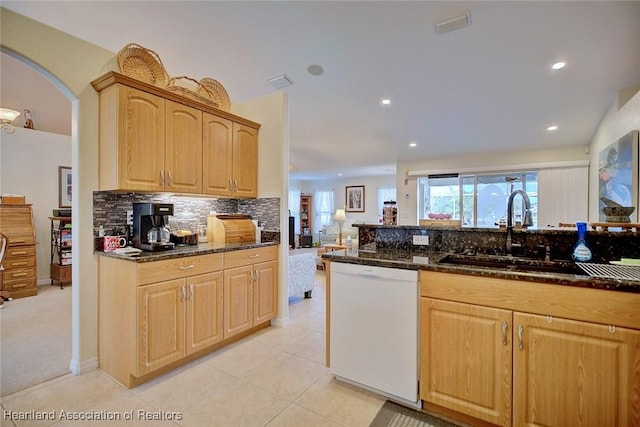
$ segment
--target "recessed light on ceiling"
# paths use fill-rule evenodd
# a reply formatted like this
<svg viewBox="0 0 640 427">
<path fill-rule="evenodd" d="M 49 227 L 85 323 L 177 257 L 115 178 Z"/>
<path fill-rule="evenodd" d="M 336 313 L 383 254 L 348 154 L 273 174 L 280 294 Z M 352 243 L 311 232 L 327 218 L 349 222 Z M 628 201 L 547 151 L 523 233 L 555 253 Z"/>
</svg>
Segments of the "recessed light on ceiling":
<svg viewBox="0 0 640 427">
<path fill-rule="evenodd" d="M 322 66 L 317 64 L 311 64 L 313 65 L 309 65 L 307 68 L 308 73 L 314 76 L 319 76 L 323 74 L 324 72 L 324 70 Z"/>
<path fill-rule="evenodd" d="M 337 176 L 343 176 L 343 174 L 341 173 L 337 173 Z"/>
<path fill-rule="evenodd" d="M 554 70 L 558 70 L 562 69 L 566 66 L 566 62 L 562 61 L 557 61 L 559 62 L 554 63 L 551 68 Z"/>
<path fill-rule="evenodd" d="M 391 101 L 390 99 L 386 98 L 384 99 L 382 99 L 381 102 L 383 105 L 390 105 Z"/>
<path fill-rule="evenodd" d="M 416 147 L 417 145 L 417 143 L 415 142 L 410 142 L 409 145 L 409 147 Z"/>
<path fill-rule="evenodd" d="M 551 125 L 547 127 L 547 131 L 556 131 L 558 128 L 558 126 L 556 125 Z"/>
</svg>

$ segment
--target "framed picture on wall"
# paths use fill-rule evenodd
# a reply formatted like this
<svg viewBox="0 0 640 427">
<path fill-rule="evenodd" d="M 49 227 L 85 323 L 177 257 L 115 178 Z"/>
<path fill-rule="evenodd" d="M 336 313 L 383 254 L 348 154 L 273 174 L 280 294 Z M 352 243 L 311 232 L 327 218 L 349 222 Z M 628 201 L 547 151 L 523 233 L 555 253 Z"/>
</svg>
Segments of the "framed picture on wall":
<svg viewBox="0 0 640 427">
<path fill-rule="evenodd" d="M 598 160 L 599 182 L 599 204 L 601 208 L 612 202 L 626 207 L 637 206 L 638 198 L 638 180 L 639 132 L 635 130 L 628 133 L 600 151 Z M 630 218 L 631 222 L 637 222 L 637 208 Z M 606 217 L 600 208 L 599 210 L 600 220 L 604 221 Z"/>
<path fill-rule="evenodd" d="M 71 208 L 72 194 L 72 168 L 70 167 L 59 166 L 59 208 Z"/>
<path fill-rule="evenodd" d="M 347 186 L 345 191 L 346 212 L 365 212 L 365 186 Z"/>
</svg>

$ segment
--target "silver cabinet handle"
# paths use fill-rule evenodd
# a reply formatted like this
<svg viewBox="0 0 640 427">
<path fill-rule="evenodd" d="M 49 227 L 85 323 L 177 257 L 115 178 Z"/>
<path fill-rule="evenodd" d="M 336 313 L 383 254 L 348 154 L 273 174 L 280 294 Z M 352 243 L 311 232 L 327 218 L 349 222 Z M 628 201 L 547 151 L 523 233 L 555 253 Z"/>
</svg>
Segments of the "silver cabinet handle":
<svg viewBox="0 0 640 427">
<path fill-rule="evenodd" d="M 164 186 L 164 172 L 162 169 L 160 172 L 160 185 Z"/>
<path fill-rule="evenodd" d="M 255 272 L 256 280 L 257 283 L 260 279 L 259 276 L 259 272 L 257 269 Z"/>
<path fill-rule="evenodd" d="M 169 171 L 168 174 L 169 186 L 173 186 L 174 184 L 173 176 L 172 175 L 171 171 Z"/>
<path fill-rule="evenodd" d="M 182 294 L 181 298 L 181 302 L 185 302 L 186 298 L 186 290 L 184 284 L 181 288 L 181 292 Z"/>
<path fill-rule="evenodd" d="M 195 268 L 195 265 L 193 264 L 191 264 L 187 266 L 181 266 L 180 265 L 179 270 L 187 270 Z"/>
<path fill-rule="evenodd" d="M 260 256 L 260 254 L 255 254 L 253 255 L 249 255 L 248 258 L 256 258 Z"/>
<path fill-rule="evenodd" d="M 523 341 L 523 327 L 521 323 L 518 327 L 518 337 L 519 343 L 518 345 L 519 349 L 523 349 L 524 346 Z"/>
<path fill-rule="evenodd" d="M 193 301 L 194 297 L 194 285 L 192 284 L 190 284 L 190 300 Z"/>
<path fill-rule="evenodd" d="M 232 192 L 233 192 L 233 186 L 231 178 L 229 178 L 228 183 L 229 183 L 228 188 L 229 186 L 229 191 Z"/>
<path fill-rule="evenodd" d="M 501 330 L 502 328 L 503 341 L 503 345 L 507 345 L 508 341 L 507 336 L 508 323 L 505 321 L 503 321 Z"/>
<path fill-rule="evenodd" d="M 232 180 L 234 181 L 233 188 L 233 192 L 237 192 L 237 187 L 238 187 L 237 183 L 237 179 Z"/>
<path fill-rule="evenodd" d="M 252 271 L 250 271 L 250 280 L 253 284 L 254 280 L 254 272 Z"/>
</svg>

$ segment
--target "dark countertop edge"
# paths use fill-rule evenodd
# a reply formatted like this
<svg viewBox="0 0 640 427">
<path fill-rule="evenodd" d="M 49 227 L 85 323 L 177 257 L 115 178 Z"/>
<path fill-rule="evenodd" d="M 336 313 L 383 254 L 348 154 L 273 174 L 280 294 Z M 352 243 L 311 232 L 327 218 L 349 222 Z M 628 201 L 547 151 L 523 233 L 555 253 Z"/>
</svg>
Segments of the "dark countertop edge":
<svg viewBox="0 0 640 427">
<path fill-rule="evenodd" d="M 469 232 L 506 233 L 506 227 L 480 227 L 458 226 L 415 225 L 388 225 L 361 223 L 353 223 L 351 227 L 359 227 L 373 229 L 406 230 L 444 231 Z M 568 234 L 573 235 L 577 233 L 577 228 L 556 228 L 514 228 L 513 233 L 546 234 Z M 592 230 L 588 222 L 588 234 L 630 235 L 633 233 L 626 233 L 618 231 Z"/>
<path fill-rule="evenodd" d="M 177 258 L 219 253 L 272 246 L 277 246 L 279 242 L 264 242 L 262 243 L 250 243 L 246 244 L 236 243 L 202 243 L 195 245 L 178 246 L 172 250 L 153 252 L 149 252 L 143 251 L 140 255 L 134 256 L 121 255 L 111 252 L 106 252 L 94 251 L 94 254 L 101 256 L 139 263 L 146 262 L 151 262 Z"/>
<path fill-rule="evenodd" d="M 334 262 L 405 269 L 435 271 L 447 273 L 516 280 L 531 282 L 605 290 L 640 293 L 640 282 L 634 281 L 614 279 L 606 279 L 588 276 L 568 274 L 548 273 L 537 272 L 533 273 L 502 270 L 492 268 L 446 264 L 439 264 L 440 259 L 449 254 L 440 252 L 416 253 L 394 259 L 376 258 L 375 254 L 367 251 L 360 251 L 355 250 L 342 250 L 325 253 L 321 257 Z M 360 252 L 364 253 L 365 257 L 360 257 Z"/>
</svg>

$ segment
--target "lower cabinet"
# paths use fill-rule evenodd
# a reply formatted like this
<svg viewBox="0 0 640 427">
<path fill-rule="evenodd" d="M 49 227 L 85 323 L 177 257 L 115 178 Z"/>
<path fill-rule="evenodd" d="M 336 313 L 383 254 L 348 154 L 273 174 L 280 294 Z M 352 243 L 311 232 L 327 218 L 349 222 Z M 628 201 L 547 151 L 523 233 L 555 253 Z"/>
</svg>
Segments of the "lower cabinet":
<svg viewBox="0 0 640 427">
<path fill-rule="evenodd" d="M 633 323 L 636 314 L 626 315 L 624 311 L 625 293 L 574 288 L 563 295 L 563 287 L 532 283 L 524 284 L 522 294 L 517 288 L 519 282 L 485 278 L 470 278 L 470 276 L 423 272 L 421 276 L 420 329 L 420 397 L 427 403 L 500 426 L 640 426 L 640 330 L 580 320 L 589 304 L 593 304 L 592 318 L 599 316 L 597 308 Z M 565 315 L 570 314 L 573 306 L 577 320 L 558 317 L 560 311 L 568 310 Z M 526 305 L 536 314 L 522 312 Z M 548 297 L 557 291 L 556 299 Z M 630 293 L 627 298 L 639 298 Z"/>
<path fill-rule="evenodd" d="M 229 253 L 229 264 L 237 267 L 225 269 L 224 276 L 224 292 L 225 296 L 224 319 L 224 338 L 230 337 L 276 317 L 277 311 L 277 288 L 278 284 L 277 253 L 271 248 L 261 248 L 254 250 L 246 250 L 235 253 Z"/>
<path fill-rule="evenodd" d="M 163 282 L 139 287 L 137 299 L 139 349 L 138 360 L 138 375 L 144 375 L 195 352 L 223 340 L 222 327 L 223 294 L 222 271 L 188 278 Z"/>
<path fill-rule="evenodd" d="M 277 313 L 277 246 L 266 247 L 140 263 L 108 257 L 99 257 L 99 368 L 126 386 L 132 387 L 193 358 L 238 339 L 241 333 L 267 324 Z M 226 268 L 228 258 L 230 268 Z"/>
</svg>

